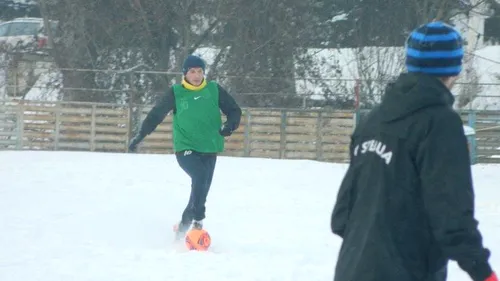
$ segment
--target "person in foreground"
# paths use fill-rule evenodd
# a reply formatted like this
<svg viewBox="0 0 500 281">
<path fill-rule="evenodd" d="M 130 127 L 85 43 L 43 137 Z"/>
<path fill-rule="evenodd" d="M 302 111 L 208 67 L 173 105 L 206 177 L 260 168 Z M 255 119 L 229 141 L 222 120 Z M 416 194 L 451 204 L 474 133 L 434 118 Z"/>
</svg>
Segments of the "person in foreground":
<svg viewBox="0 0 500 281">
<path fill-rule="evenodd" d="M 475 281 L 498 281 L 489 263 L 490 251 L 483 246 L 482 237 L 475 217 L 474 196 L 468 147 L 461 118 L 452 108 L 454 100 L 450 90 L 461 71 L 464 49 L 461 35 L 449 25 L 436 21 L 421 26 L 412 32 L 407 40 L 406 53 L 407 73 L 403 73 L 392 83 L 388 85 L 380 105 L 372 110 L 356 128 L 351 137 L 349 166 L 340 186 L 331 216 L 331 231 L 343 239 L 336 266 L 334 280 L 343 281 L 423 281 L 446 280 L 446 269 L 448 261 L 453 260 Z"/>
<path fill-rule="evenodd" d="M 173 110 L 173 147 L 178 164 L 191 177 L 191 192 L 188 204 L 184 210 L 180 221 L 174 228 L 176 239 L 181 239 L 193 224 L 194 228 L 202 229 L 206 210 L 205 205 L 208 193 L 211 185 L 217 158 L 217 153 L 224 151 L 224 137 L 230 136 L 240 125 L 242 110 L 230 94 L 215 81 L 205 81 L 205 62 L 198 56 L 190 55 L 185 60 L 183 66 L 184 77 L 181 83 L 172 86 L 155 105 L 147 115 L 137 135 L 130 141 L 129 151 L 136 151 L 136 147 L 147 135 L 151 134 L 164 119 L 169 112 Z M 222 124 L 221 111 L 226 115 L 227 121 Z"/>
</svg>

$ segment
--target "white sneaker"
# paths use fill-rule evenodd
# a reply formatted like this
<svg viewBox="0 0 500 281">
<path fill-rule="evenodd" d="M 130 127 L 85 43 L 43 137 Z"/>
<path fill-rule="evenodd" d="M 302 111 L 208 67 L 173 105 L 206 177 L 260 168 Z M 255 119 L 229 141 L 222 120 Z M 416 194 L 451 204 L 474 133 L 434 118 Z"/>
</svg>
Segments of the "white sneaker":
<svg viewBox="0 0 500 281">
<path fill-rule="evenodd" d="M 193 228 L 196 229 L 202 229 L 203 227 L 203 223 L 202 219 L 201 221 L 198 221 L 194 220 L 193 223 Z"/>
</svg>

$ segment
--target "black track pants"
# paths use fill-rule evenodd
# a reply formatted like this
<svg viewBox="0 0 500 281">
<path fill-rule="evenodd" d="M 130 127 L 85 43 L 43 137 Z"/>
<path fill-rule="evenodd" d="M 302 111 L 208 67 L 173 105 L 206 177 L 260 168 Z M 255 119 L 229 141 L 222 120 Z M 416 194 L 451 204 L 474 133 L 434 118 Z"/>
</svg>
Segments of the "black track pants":
<svg viewBox="0 0 500 281">
<path fill-rule="evenodd" d="M 191 178 L 191 192 L 189 201 L 182 215 L 182 224 L 190 224 L 192 220 L 203 220 L 205 217 L 205 204 L 212 180 L 217 158 L 216 154 L 205 154 L 192 151 L 185 151 L 176 153 L 176 157 L 179 165 Z"/>
</svg>

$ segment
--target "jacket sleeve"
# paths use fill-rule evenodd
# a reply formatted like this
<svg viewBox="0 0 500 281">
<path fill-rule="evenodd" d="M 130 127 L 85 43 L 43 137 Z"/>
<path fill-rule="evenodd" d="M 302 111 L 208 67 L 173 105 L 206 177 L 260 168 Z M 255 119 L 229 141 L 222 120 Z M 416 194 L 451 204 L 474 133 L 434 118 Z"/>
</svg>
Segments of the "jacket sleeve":
<svg viewBox="0 0 500 281">
<path fill-rule="evenodd" d="M 352 160 L 353 156 L 353 148 L 354 144 L 351 138 L 350 150 L 351 160 L 347 171 L 342 181 L 339 189 L 337 195 L 336 201 L 332 212 L 331 219 L 331 231 L 335 234 L 343 238 L 344 234 L 348 221 L 352 206 L 352 200 L 354 197 L 355 186 L 354 165 Z"/>
<path fill-rule="evenodd" d="M 152 133 L 156 128 L 165 118 L 170 111 L 175 110 L 175 97 L 171 86 L 166 92 L 157 102 L 147 115 L 142 124 L 138 135 L 142 138 Z"/>
<path fill-rule="evenodd" d="M 478 228 L 478 223 L 474 216 L 475 209 L 474 204 L 474 195 L 468 146 L 461 119 L 458 114 L 450 109 L 442 112 L 429 121 L 427 132 L 417 151 L 416 158 L 416 165 L 419 170 L 422 189 L 423 203 L 433 235 L 440 245 L 441 249 L 448 258 L 457 262 L 461 269 L 467 272 L 474 281 L 484 281 L 493 272 L 488 262 L 490 254 L 489 250 L 483 247 L 482 237 Z"/>
<path fill-rule="evenodd" d="M 232 96 L 222 87 L 218 84 L 219 96 L 219 107 L 223 113 L 227 118 L 226 124 L 230 127 L 232 131 L 236 130 L 239 127 L 241 119 L 242 111 L 241 109 Z"/>
</svg>

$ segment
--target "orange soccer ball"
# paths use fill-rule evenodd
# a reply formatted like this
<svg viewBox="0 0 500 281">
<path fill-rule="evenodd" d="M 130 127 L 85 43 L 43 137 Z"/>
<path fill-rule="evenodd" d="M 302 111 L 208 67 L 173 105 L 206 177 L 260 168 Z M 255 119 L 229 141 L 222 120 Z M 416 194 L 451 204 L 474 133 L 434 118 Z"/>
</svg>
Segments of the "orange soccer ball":
<svg viewBox="0 0 500 281">
<path fill-rule="evenodd" d="M 185 243 L 188 249 L 190 250 L 203 251 L 207 251 L 211 244 L 211 238 L 209 234 L 206 230 L 202 229 L 191 229 L 191 230 L 187 232 L 185 239 Z"/>
</svg>

